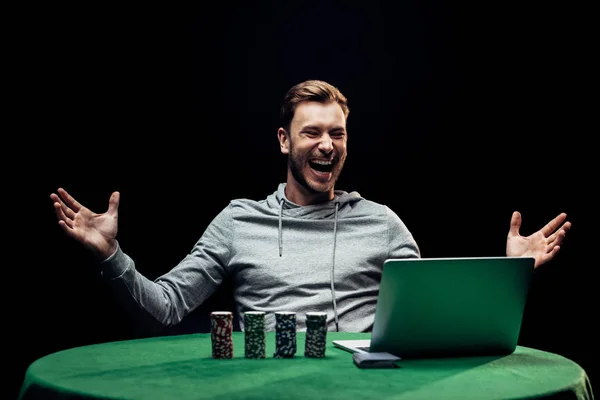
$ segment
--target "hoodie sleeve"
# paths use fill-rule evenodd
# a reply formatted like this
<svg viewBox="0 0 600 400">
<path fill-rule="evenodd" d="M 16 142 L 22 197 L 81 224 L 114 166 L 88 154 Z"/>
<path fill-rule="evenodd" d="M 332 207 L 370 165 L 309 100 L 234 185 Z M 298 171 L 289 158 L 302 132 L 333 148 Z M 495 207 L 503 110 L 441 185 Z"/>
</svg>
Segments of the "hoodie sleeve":
<svg viewBox="0 0 600 400">
<path fill-rule="evenodd" d="M 215 217 L 187 256 L 172 269 L 153 281 L 142 275 L 136 268 L 134 261 L 119 247 L 113 255 L 101 263 L 102 273 L 117 296 L 124 304 L 129 312 L 149 329 L 153 330 L 176 324 L 214 293 L 225 277 L 231 251 L 232 225 L 231 207 L 227 207 Z"/>
<path fill-rule="evenodd" d="M 388 242 L 389 254 L 388 258 L 420 258 L 420 250 L 413 236 L 404 223 L 396 213 L 386 206 L 388 226 Z"/>
</svg>

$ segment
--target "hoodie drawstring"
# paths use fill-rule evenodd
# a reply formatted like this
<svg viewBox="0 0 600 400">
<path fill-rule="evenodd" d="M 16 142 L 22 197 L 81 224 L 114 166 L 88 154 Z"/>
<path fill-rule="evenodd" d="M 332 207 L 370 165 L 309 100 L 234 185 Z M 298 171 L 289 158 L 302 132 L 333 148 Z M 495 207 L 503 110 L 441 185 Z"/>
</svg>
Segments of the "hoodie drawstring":
<svg viewBox="0 0 600 400">
<path fill-rule="evenodd" d="M 337 222 L 338 218 L 339 202 L 336 202 L 335 205 L 334 228 L 333 233 L 334 236 L 333 241 L 333 247 L 330 280 L 334 318 L 336 329 L 339 333 L 339 324 L 337 310 L 337 305 L 336 301 L 334 281 L 335 273 L 335 256 L 336 252 L 337 232 Z M 283 248 L 282 227 L 282 215 L 283 209 L 284 199 L 282 199 L 279 204 L 279 229 L 278 236 L 279 252 L 279 256 L 282 257 Z"/>
<path fill-rule="evenodd" d="M 279 233 L 278 237 L 279 249 L 279 255 L 281 258 L 282 254 L 283 245 L 282 238 L 282 213 L 283 209 L 284 199 L 281 199 L 280 203 L 279 212 Z"/>
<path fill-rule="evenodd" d="M 334 314 L 334 318 L 336 327 L 336 331 L 340 332 L 339 331 L 337 308 L 334 283 L 335 260 L 337 232 L 337 220 L 338 216 L 339 202 L 336 202 L 335 205 L 334 230 L 333 251 L 332 255 L 331 274 L 330 280 L 331 284 L 332 299 Z"/>
</svg>

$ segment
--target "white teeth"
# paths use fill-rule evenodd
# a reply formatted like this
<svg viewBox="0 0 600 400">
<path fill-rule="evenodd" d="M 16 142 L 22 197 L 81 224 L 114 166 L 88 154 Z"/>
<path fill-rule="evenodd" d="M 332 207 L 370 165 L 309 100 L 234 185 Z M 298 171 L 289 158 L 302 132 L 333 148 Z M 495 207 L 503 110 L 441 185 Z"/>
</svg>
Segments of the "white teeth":
<svg viewBox="0 0 600 400">
<path fill-rule="evenodd" d="M 332 163 L 332 161 L 331 160 L 327 161 L 323 160 L 312 160 L 313 163 L 321 165 L 331 165 Z"/>
</svg>

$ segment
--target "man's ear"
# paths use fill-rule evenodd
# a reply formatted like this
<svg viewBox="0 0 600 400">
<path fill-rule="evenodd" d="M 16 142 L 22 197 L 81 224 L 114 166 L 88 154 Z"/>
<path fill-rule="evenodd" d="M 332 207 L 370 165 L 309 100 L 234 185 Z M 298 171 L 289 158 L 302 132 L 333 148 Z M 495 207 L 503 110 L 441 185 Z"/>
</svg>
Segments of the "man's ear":
<svg viewBox="0 0 600 400">
<path fill-rule="evenodd" d="M 280 150 L 282 154 L 289 154 L 289 137 L 285 129 L 284 129 L 280 127 L 278 130 L 277 134 L 280 146 Z"/>
</svg>

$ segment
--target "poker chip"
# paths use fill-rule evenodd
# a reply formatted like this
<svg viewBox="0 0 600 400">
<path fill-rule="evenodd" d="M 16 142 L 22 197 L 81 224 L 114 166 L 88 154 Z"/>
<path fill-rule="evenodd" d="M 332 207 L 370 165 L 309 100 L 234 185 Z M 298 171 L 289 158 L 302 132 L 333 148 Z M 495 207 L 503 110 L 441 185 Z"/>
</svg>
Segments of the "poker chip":
<svg viewBox="0 0 600 400">
<path fill-rule="evenodd" d="M 325 357 L 327 328 L 327 313 L 323 312 L 308 312 L 306 315 L 306 328 L 305 351 L 304 353 L 305 357 L 318 358 Z"/>
<path fill-rule="evenodd" d="M 260 359 L 266 357 L 266 343 L 265 322 L 266 312 L 250 311 L 244 313 L 244 323 L 245 355 L 246 358 Z"/>
<path fill-rule="evenodd" d="M 281 311 L 275 313 L 276 324 L 275 325 L 275 341 L 276 339 L 274 358 L 291 358 L 295 356 L 296 350 L 296 312 Z"/>
<path fill-rule="evenodd" d="M 226 311 L 216 311 L 210 313 L 211 319 L 211 330 L 212 352 L 212 357 L 216 359 L 229 359 L 233 358 L 233 343 L 232 339 L 233 323 L 233 313 Z"/>
</svg>

